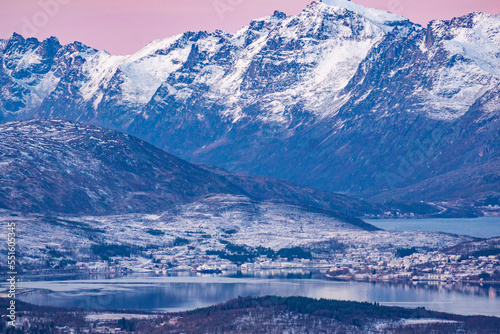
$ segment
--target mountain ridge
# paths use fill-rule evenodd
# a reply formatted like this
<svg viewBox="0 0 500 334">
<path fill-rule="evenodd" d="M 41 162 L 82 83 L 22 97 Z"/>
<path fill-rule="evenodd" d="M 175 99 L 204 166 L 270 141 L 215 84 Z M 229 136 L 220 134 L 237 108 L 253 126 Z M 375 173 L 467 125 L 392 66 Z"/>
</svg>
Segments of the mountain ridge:
<svg viewBox="0 0 500 334">
<path fill-rule="evenodd" d="M 473 13 L 450 20 L 432 21 L 424 28 L 400 17 L 339 0 L 311 3 L 300 15 L 288 16 L 279 13 L 253 21 L 233 35 L 222 32 L 190 32 L 153 42 L 132 56 L 115 56 L 75 43 L 63 47 L 53 39 L 39 42 L 16 35 L 8 41 L 0 43 L 1 74 L 0 120 L 39 118 L 62 118 L 115 129 L 134 135 L 189 161 L 214 165 L 234 171 L 274 177 L 309 186 L 384 202 L 393 200 L 453 202 L 473 206 L 492 196 L 499 198 L 494 160 L 498 159 L 498 86 L 500 82 L 500 15 Z M 488 178 L 472 194 L 464 182 L 472 166 L 486 165 Z M 445 187 L 438 196 L 428 197 L 450 175 L 463 176 L 452 179 L 465 187 L 461 193 Z M 428 180 L 426 188 L 417 189 Z M 394 21 L 377 19 L 386 16 Z"/>
<path fill-rule="evenodd" d="M 31 120 L 21 122 L 17 121 L 0 124 L 0 208 L 25 213 L 55 214 L 110 215 L 136 213 L 155 213 L 174 210 L 176 206 L 215 196 L 239 196 L 250 201 L 289 204 L 308 212 L 320 212 L 365 229 L 374 228 L 353 216 L 373 215 L 382 213 L 382 208 L 341 195 L 317 191 L 270 178 L 262 178 L 240 175 L 236 177 L 225 171 L 206 166 L 195 166 L 134 137 L 114 131 L 61 120 Z"/>
</svg>

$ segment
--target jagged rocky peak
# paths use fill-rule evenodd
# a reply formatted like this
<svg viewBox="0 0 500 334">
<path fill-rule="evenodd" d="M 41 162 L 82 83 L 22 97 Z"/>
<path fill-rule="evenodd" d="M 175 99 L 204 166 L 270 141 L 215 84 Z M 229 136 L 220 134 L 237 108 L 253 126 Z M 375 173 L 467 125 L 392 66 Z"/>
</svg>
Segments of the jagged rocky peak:
<svg viewBox="0 0 500 334">
<path fill-rule="evenodd" d="M 442 22 L 448 25 L 449 28 L 467 28 L 472 29 L 482 25 L 487 22 L 490 26 L 491 32 L 498 32 L 500 14 L 493 14 L 476 11 L 474 12 L 450 19 L 451 20 L 434 20 L 430 22 L 430 26 L 431 25 L 437 22 Z"/>
<path fill-rule="evenodd" d="M 283 12 L 276 10 L 273 14 L 273 16 L 279 19 L 283 19 L 287 18 L 287 15 Z"/>
<path fill-rule="evenodd" d="M 12 36 L 6 42 L 6 49 L 21 51 L 25 51 L 30 49 L 34 49 L 39 47 L 57 50 L 62 46 L 56 36 L 52 36 L 41 41 L 34 37 L 25 38 L 21 35 L 14 32 Z"/>
<path fill-rule="evenodd" d="M 474 44 L 487 42 L 492 44 L 496 47 L 500 47 L 500 14 L 493 14 L 478 12 L 474 12 L 469 14 L 454 18 L 450 20 L 434 20 L 428 23 L 428 34 L 436 39 L 451 40 L 456 40 L 457 42 L 464 43 Z"/>
<path fill-rule="evenodd" d="M 366 7 L 359 5 L 354 2 L 347 0 L 322 0 L 320 1 L 315 1 L 310 5 L 313 7 L 329 6 L 329 7 L 345 9 L 352 12 L 364 17 L 377 25 L 384 26 L 385 29 L 390 29 L 390 27 L 399 24 L 405 24 L 409 22 L 408 18 L 385 11 Z"/>
<path fill-rule="evenodd" d="M 35 47 L 39 45 L 39 41 L 34 38 L 30 38 L 26 39 L 22 36 L 20 34 L 14 33 L 10 39 L 6 40 L 5 49 L 3 50 L 7 56 L 12 56 L 26 52 Z"/>
</svg>

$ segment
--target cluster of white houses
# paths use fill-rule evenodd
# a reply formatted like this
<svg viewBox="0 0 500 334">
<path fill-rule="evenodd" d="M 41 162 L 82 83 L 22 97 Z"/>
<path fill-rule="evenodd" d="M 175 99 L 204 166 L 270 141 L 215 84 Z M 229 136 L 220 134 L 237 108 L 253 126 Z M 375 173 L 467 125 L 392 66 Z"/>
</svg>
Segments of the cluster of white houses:
<svg viewBox="0 0 500 334">
<path fill-rule="evenodd" d="M 128 271 L 164 273 L 171 270 L 182 271 L 216 272 L 227 271 L 254 271 L 270 269 L 304 269 L 319 268 L 328 271 L 328 276 L 339 279 L 353 280 L 394 281 L 404 280 L 425 281 L 450 281 L 487 280 L 500 276 L 500 255 L 472 257 L 465 257 L 458 255 L 445 254 L 438 251 L 412 254 L 404 257 L 396 257 L 393 251 L 381 251 L 374 248 L 352 248 L 346 249 L 340 254 L 322 254 L 312 259 L 298 259 L 290 260 L 278 258 L 272 259 L 265 256 L 258 256 L 251 262 L 237 264 L 216 255 L 201 254 L 199 250 L 190 250 L 186 248 L 184 251 L 167 252 L 162 250 L 147 253 L 147 258 L 129 258 L 121 257 L 113 258 L 112 262 L 101 261 L 89 264 L 80 263 L 88 269 L 92 272 L 124 272 Z"/>
<path fill-rule="evenodd" d="M 389 281 L 400 280 L 429 281 L 461 281 L 476 280 L 481 281 L 500 274 L 500 255 L 472 257 L 464 257 L 460 255 L 451 255 L 438 252 L 417 253 L 407 256 L 399 258 L 394 256 L 394 254 L 386 252 L 378 253 L 375 250 L 362 258 L 357 250 L 351 253 L 347 252 L 337 264 L 331 268 L 329 276 L 342 279 L 373 280 Z"/>
</svg>

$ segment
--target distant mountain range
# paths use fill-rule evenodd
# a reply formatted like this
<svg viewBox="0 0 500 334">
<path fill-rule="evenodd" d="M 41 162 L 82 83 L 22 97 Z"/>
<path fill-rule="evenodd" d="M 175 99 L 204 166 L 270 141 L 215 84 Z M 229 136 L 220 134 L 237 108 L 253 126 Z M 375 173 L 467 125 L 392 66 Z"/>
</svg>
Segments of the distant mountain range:
<svg viewBox="0 0 500 334">
<path fill-rule="evenodd" d="M 280 12 L 252 22 L 234 35 L 222 32 L 189 32 L 154 42 L 131 56 L 113 56 L 77 42 L 63 46 L 54 38 L 40 41 L 15 34 L 8 40 L 0 40 L 0 122 L 38 118 L 61 118 L 118 130 L 136 136 L 188 161 L 213 165 L 232 171 L 278 178 L 331 192 L 342 192 L 377 204 L 433 202 L 436 207 L 463 207 L 473 210 L 498 211 L 500 191 L 500 15 L 474 13 L 447 21 L 433 21 L 424 28 L 400 16 L 360 6 L 347 0 L 325 0 L 311 3 L 300 15 L 288 17 Z M 150 176 L 169 178 L 169 170 L 159 167 L 186 163 L 162 153 L 136 139 L 79 125 L 51 123 L 49 128 L 63 127 L 62 133 L 74 128 L 129 140 L 155 157 L 152 161 L 109 143 L 102 147 L 103 153 L 123 149 L 123 155 L 131 154 L 144 170 L 130 172 L 126 162 L 108 161 L 125 179 L 112 181 L 101 191 L 84 177 L 78 187 L 89 186 L 91 194 L 76 193 L 74 202 L 93 210 L 107 212 L 105 200 L 121 182 L 127 187 L 142 186 L 148 195 L 115 195 L 122 210 L 137 206 L 139 196 L 149 196 L 152 207 L 213 191 L 231 193 L 248 192 L 249 188 L 199 166 L 189 165 L 186 176 L 193 186 L 178 192 L 170 188 L 161 199 L 153 191 L 168 184 L 149 183 Z M 43 207 L 43 189 L 34 181 L 25 188 L 33 197 L 32 207 Z M 94 154 L 98 148 L 88 136 L 85 154 Z M 85 165 L 86 173 L 96 167 L 107 180 L 103 165 Z M 72 164 L 69 158 L 68 173 L 85 163 L 85 159 Z M 25 127 L 22 134 L 27 142 L 35 132 Z M 363 202 L 367 211 L 376 212 L 370 204 Z M 73 211 L 70 202 L 60 208 Z M 342 203 L 355 200 L 336 197 Z M 6 124 L 1 134 L 5 138 Z M 14 190 L 24 189 L 20 184 Z"/>
</svg>

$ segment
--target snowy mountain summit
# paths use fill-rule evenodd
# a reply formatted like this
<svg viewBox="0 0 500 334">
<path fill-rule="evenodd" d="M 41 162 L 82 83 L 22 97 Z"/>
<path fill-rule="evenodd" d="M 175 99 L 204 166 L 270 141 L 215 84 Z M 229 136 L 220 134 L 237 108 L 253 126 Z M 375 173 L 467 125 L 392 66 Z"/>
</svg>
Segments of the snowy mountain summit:
<svg viewBox="0 0 500 334">
<path fill-rule="evenodd" d="M 355 13 L 364 17 L 374 23 L 378 25 L 382 25 L 386 27 L 393 26 L 393 23 L 400 22 L 409 21 L 408 19 L 402 16 L 394 14 L 389 12 L 371 8 L 367 8 L 363 6 L 357 4 L 349 0 L 321 0 L 320 3 L 332 7 L 336 7 L 340 10 L 347 10 Z"/>
<path fill-rule="evenodd" d="M 9 39 L 0 41 L 0 121 L 40 118 L 60 118 L 94 124 L 127 132 L 190 161 L 209 163 L 232 170 L 281 178 L 331 191 L 340 191 L 382 201 L 437 201 L 482 203 L 488 198 L 498 199 L 499 130 L 498 126 L 500 83 L 500 15 L 473 13 L 450 20 L 430 22 L 427 28 L 414 24 L 404 17 L 344 0 L 324 0 L 311 3 L 299 15 L 289 16 L 280 12 L 251 22 L 234 34 L 222 32 L 188 32 L 153 42 L 133 55 L 116 56 L 76 43 L 63 46 L 54 38 L 40 41 L 15 34 Z"/>
</svg>

